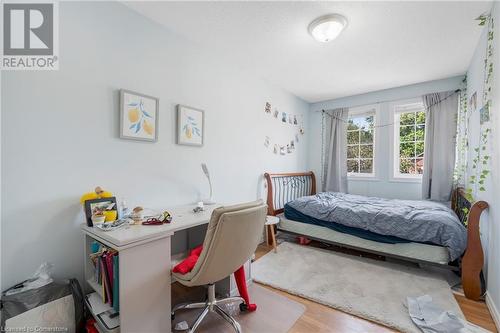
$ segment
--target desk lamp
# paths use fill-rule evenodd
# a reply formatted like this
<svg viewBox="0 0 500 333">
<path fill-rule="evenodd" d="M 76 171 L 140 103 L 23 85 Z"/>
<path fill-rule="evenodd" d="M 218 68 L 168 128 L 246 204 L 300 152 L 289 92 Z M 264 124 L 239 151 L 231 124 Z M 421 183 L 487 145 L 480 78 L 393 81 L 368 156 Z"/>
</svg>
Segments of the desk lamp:
<svg viewBox="0 0 500 333">
<path fill-rule="evenodd" d="M 212 187 L 210 175 L 207 167 L 205 163 L 202 163 L 201 165 L 204 173 L 208 180 L 210 189 L 210 195 L 208 199 L 203 200 L 203 204 L 208 205 L 212 205 L 216 203 L 213 201 L 212 200 Z"/>
</svg>

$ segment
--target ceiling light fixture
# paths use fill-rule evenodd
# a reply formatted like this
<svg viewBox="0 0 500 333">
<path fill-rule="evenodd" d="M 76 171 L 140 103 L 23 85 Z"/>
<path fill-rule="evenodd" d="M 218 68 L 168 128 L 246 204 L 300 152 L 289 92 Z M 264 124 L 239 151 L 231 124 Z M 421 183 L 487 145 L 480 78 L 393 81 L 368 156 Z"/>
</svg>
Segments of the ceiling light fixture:
<svg viewBox="0 0 500 333">
<path fill-rule="evenodd" d="M 331 14 L 329 15 L 321 16 L 309 24 L 308 30 L 312 37 L 319 42 L 325 43 L 334 40 L 344 30 L 347 25 L 347 20 L 344 16 L 337 14 Z"/>
</svg>

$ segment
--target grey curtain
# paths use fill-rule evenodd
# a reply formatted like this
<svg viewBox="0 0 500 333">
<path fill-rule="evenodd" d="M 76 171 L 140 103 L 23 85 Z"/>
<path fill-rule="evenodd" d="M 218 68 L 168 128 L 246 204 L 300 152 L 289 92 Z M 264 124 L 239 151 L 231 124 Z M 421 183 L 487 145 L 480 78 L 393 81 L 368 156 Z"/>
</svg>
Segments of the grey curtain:
<svg viewBox="0 0 500 333">
<path fill-rule="evenodd" d="M 456 135 L 457 125 L 456 121 L 458 109 L 458 95 L 451 91 L 450 92 L 434 93 L 423 96 L 423 101 L 427 111 L 426 116 L 424 157 L 424 167 L 422 183 L 422 198 L 440 201 L 449 201 L 453 184 L 453 174 L 455 162 Z"/>
<path fill-rule="evenodd" d="M 348 189 L 347 178 L 347 149 L 346 145 L 347 137 L 347 130 L 348 108 L 340 108 L 338 109 L 325 111 L 326 145 L 325 167 L 326 173 L 326 179 L 323 185 L 323 191 L 331 191 L 347 193 Z"/>
</svg>

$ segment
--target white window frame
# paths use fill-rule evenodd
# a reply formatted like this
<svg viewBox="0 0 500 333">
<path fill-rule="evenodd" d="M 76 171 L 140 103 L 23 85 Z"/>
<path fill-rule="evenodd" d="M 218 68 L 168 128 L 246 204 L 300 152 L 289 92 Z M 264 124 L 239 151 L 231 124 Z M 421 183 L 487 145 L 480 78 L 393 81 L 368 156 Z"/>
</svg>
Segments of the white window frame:
<svg viewBox="0 0 500 333">
<path fill-rule="evenodd" d="M 391 139 L 391 152 L 392 160 L 390 173 L 391 177 L 391 181 L 400 182 L 411 182 L 422 183 L 422 174 L 403 174 L 399 172 L 399 163 L 400 157 L 399 153 L 400 139 L 400 126 L 399 117 L 401 113 L 413 111 L 426 111 L 422 101 L 419 97 L 414 99 L 404 100 L 392 102 L 390 105 L 391 113 L 394 124 Z M 424 160 L 425 158 L 425 151 L 424 153 Z"/>
<path fill-rule="evenodd" d="M 376 161 L 377 153 L 377 138 L 378 132 L 376 127 L 379 121 L 379 117 L 380 113 L 378 103 L 373 105 L 368 105 L 351 108 L 349 108 L 348 117 L 349 118 L 353 116 L 356 117 L 374 115 L 373 144 L 373 152 L 372 173 L 347 173 L 348 180 L 378 180 L 377 175 L 377 165 Z M 346 137 L 346 150 L 347 148 L 347 139 Z"/>
</svg>

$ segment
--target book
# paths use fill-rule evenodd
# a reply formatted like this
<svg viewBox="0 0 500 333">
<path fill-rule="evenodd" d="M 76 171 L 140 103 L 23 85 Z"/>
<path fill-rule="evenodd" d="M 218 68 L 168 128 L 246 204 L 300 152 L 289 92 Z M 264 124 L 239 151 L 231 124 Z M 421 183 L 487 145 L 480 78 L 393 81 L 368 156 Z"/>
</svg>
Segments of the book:
<svg viewBox="0 0 500 333">
<path fill-rule="evenodd" d="M 112 256 L 113 258 L 113 272 L 114 270 L 113 277 L 113 300 L 112 305 L 113 303 L 113 309 L 117 312 L 119 312 L 119 257 L 118 253 L 116 253 Z"/>
<path fill-rule="evenodd" d="M 110 291 L 111 296 L 109 302 L 110 300 L 110 305 L 112 305 L 113 297 L 113 282 L 114 284 L 113 275 L 114 275 L 113 268 L 113 253 L 111 252 L 107 252 L 104 258 L 105 263 L 106 267 L 106 272 L 108 276 L 107 280 Z"/>
<path fill-rule="evenodd" d="M 110 278 L 109 273 L 107 267 L 107 260 L 108 254 L 104 253 L 101 257 L 102 268 L 103 272 L 103 285 L 105 285 L 105 288 L 104 288 L 106 296 L 106 303 L 110 303 L 110 305 L 112 301 L 112 297 L 111 293 L 112 293 Z"/>
<path fill-rule="evenodd" d="M 101 275 L 102 294 L 103 302 L 106 303 L 109 301 L 108 292 L 106 273 L 105 267 L 104 260 L 101 255 L 100 259 Z"/>
</svg>

